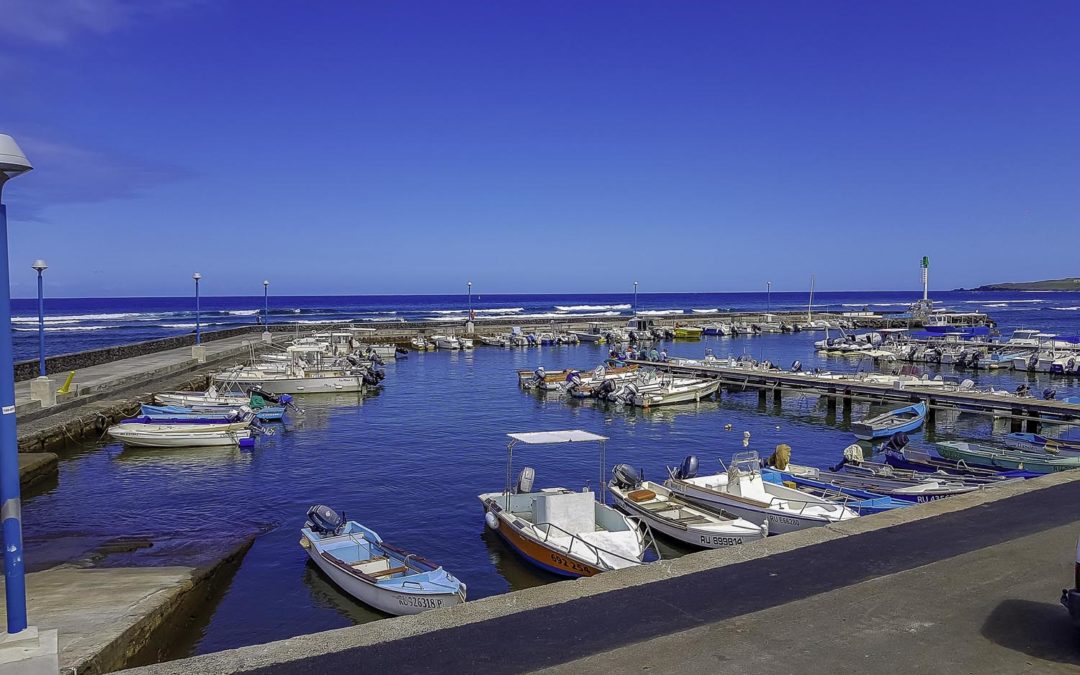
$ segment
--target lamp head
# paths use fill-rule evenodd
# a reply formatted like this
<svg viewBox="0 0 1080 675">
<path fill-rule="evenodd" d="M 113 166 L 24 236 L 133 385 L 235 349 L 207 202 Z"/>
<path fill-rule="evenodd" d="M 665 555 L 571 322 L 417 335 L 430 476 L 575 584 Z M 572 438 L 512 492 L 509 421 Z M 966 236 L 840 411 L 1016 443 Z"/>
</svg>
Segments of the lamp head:
<svg viewBox="0 0 1080 675">
<path fill-rule="evenodd" d="M 268 280 L 264 280 L 263 282 L 263 286 L 266 287 L 268 287 L 270 283 Z"/>
<path fill-rule="evenodd" d="M 32 264 L 32 268 L 40 273 L 49 267 L 44 260 L 38 259 Z"/>
<path fill-rule="evenodd" d="M 193 279 L 197 282 L 202 278 L 201 274 L 197 272 L 195 272 L 192 276 Z"/>
<path fill-rule="evenodd" d="M 33 167 L 15 141 L 10 135 L 4 134 L 0 134 L 0 174 L 3 174 L 3 179 L 11 178 L 31 170 Z"/>
</svg>

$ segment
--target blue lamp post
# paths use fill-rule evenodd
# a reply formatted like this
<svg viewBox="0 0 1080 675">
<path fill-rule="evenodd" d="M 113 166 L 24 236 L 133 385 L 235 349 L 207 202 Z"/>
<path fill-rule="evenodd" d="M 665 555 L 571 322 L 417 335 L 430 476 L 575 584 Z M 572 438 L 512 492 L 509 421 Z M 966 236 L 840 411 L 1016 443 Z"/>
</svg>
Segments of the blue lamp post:
<svg viewBox="0 0 1080 675">
<path fill-rule="evenodd" d="M 192 275 L 195 285 L 196 322 L 195 341 L 196 345 L 201 345 L 200 315 L 199 281 L 203 276 L 197 272 Z"/>
<path fill-rule="evenodd" d="M 32 268 L 37 271 L 38 304 L 39 318 L 39 374 L 42 378 L 46 376 L 45 350 L 45 334 L 44 313 L 43 290 L 43 273 L 48 266 L 44 260 L 38 259 L 33 263 Z"/>
<path fill-rule="evenodd" d="M 13 360 L 10 302 L 6 208 L 0 200 L 0 366 L 0 431 L 0 519 L 2 519 L 7 628 L 9 634 L 19 633 L 27 628 L 26 604 L 21 517 L 21 504 L 13 370 L 7 367 Z M 12 138 L 0 133 L 0 198 L 6 181 L 32 169 L 32 165 Z"/>
<path fill-rule="evenodd" d="M 638 291 L 638 282 L 634 280 L 634 301 L 633 308 L 634 316 L 636 317 L 638 313 L 637 297 Z"/>
<path fill-rule="evenodd" d="M 263 281 L 264 291 L 264 327 L 268 327 L 269 318 L 268 315 L 268 287 L 270 283 L 267 279 Z"/>
</svg>

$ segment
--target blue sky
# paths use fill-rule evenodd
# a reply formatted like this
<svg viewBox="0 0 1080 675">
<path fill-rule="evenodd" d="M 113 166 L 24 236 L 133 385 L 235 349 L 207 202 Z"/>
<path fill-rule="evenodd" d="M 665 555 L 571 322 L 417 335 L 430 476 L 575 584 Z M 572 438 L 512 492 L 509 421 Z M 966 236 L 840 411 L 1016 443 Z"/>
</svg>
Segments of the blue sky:
<svg viewBox="0 0 1080 675">
<path fill-rule="evenodd" d="M 279 294 L 457 292 L 468 278 L 486 292 L 622 292 L 636 279 L 650 292 L 763 290 L 803 290 L 814 273 L 820 290 L 916 288 L 919 256 L 932 256 L 932 286 L 941 288 L 1078 274 L 1080 155 L 1080 3 L 1070 2 L 413 2 L 330 3 L 172 0 L 4 0 L 0 28 L 0 131 L 15 135 L 37 170 L 7 185 L 14 295 L 34 294 L 32 259 L 46 257 L 51 296 L 186 295 L 195 269 L 203 273 L 206 294 L 259 294 L 265 277 Z"/>
</svg>

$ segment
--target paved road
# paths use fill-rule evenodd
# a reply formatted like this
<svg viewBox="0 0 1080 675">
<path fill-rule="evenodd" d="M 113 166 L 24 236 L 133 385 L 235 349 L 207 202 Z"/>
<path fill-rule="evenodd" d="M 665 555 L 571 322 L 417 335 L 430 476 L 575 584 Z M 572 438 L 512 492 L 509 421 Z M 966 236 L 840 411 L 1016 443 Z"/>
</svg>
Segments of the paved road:
<svg viewBox="0 0 1080 675">
<path fill-rule="evenodd" d="M 970 508 L 800 548 L 762 558 L 427 633 L 416 639 L 405 638 L 338 651 L 242 672 L 308 675 L 315 672 L 390 671 L 414 673 L 518 673 L 550 668 L 559 673 L 670 672 L 686 673 L 747 672 L 756 667 L 767 673 L 894 673 L 1079 672 L 1080 650 L 1064 609 L 1055 603 L 1062 587 L 1072 579 L 1072 556 L 1080 529 L 1080 482 L 1069 482 Z"/>
</svg>

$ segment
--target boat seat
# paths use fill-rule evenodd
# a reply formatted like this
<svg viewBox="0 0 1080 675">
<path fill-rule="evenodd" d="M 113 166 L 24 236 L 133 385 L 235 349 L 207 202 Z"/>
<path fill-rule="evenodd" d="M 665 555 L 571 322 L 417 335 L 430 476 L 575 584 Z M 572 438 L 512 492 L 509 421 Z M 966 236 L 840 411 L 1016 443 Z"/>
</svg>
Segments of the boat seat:
<svg viewBox="0 0 1080 675">
<path fill-rule="evenodd" d="M 378 556 L 370 559 L 358 561 L 350 564 L 353 569 L 364 574 L 373 575 L 390 567 L 389 560 L 386 556 Z"/>
<path fill-rule="evenodd" d="M 646 489 L 639 489 L 631 492 L 626 496 L 632 501 L 637 502 L 648 501 L 656 498 L 656 494 L 654 491 Z"/>
<path fill-rule="evenodd" d="M 393 575 L 399 573 L 407 572 L 409 568 L 406 566 L 399 566 L 386 569 L 382 571 L 370 573 L 368 575 L 376 578 Z"/>
<path fill-rule="evenodd" d="M 679 517 L 674 520 L 681 524 L 697 524 L 710 522 L 709 519 L 703 516 L 695 514 Z"/>
</svg>

